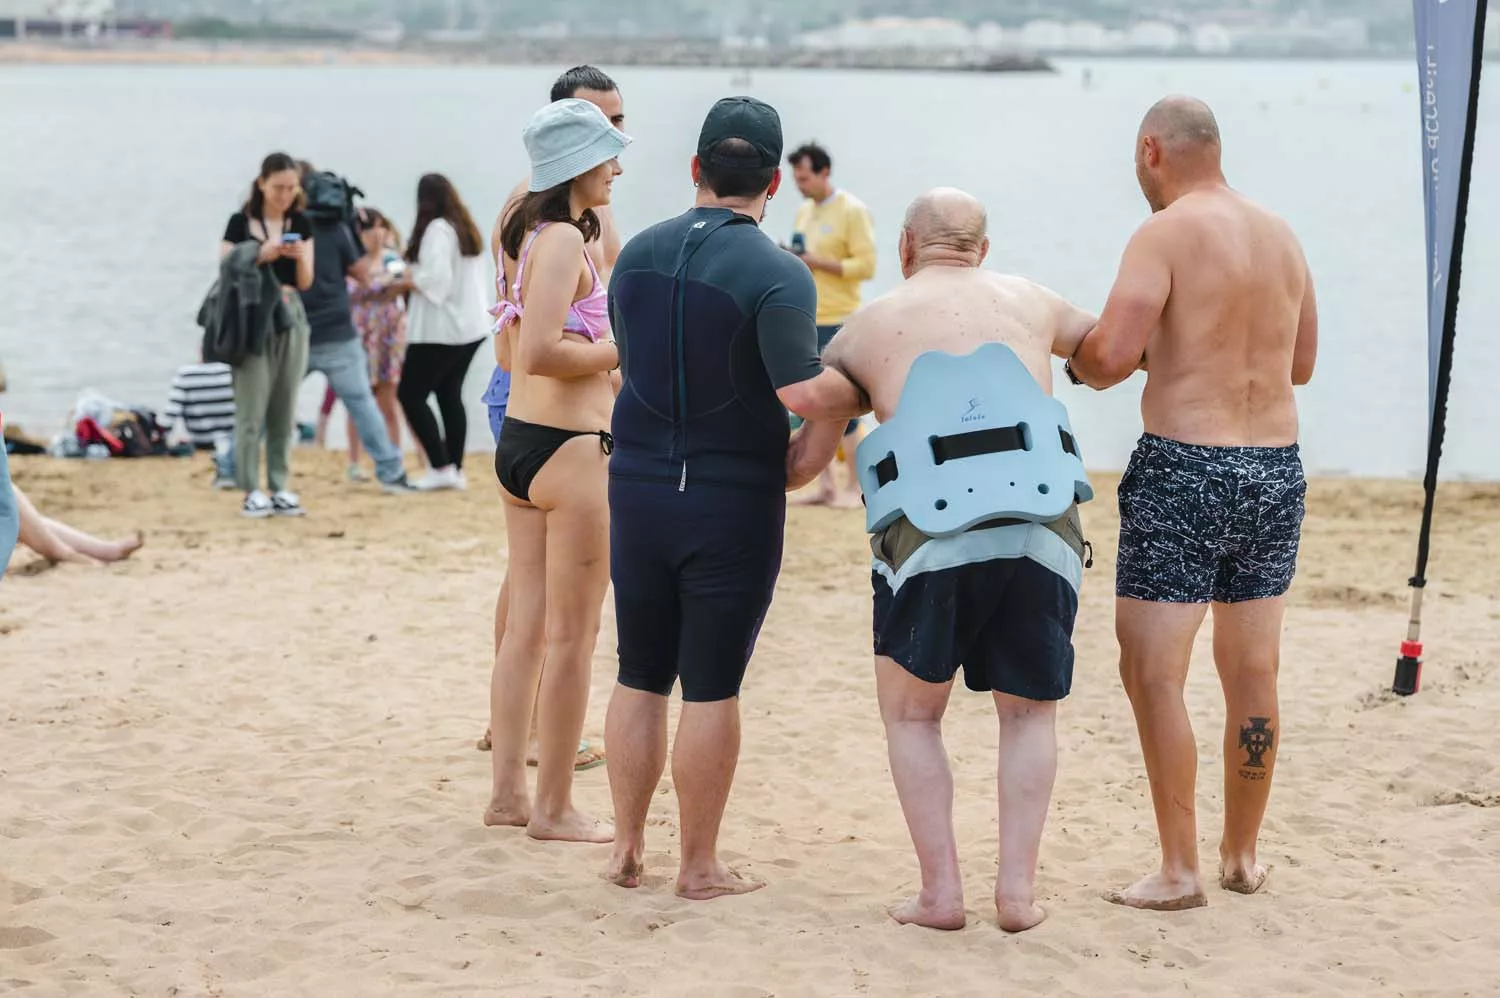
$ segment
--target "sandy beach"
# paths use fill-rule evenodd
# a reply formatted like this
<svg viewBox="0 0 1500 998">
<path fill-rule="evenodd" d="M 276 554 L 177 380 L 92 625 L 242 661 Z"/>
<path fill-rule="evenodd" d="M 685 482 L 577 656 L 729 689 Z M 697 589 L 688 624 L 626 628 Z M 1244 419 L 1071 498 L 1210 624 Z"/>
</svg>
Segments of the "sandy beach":
<svg viewBox="0 0 1500 998">
<path fill-rule="evenodd" d="M 859 513 L 794 509 L 779 590 L 744 689 L 744 750 L 722 837 L 727 860 L 770 883 L 750 896 L 696 904 L 673 897 L 677 811 L 669 774 L 653 806 L 646 886 L 628 893 L 598 879 L 608 847 L 532 843 L 521 831 L 483 828 L 490 759 L 473 747 L 486 722 L 491 609 L 504 564 L 503 522 L 483 455 L 472 456 L 472 491 L 398 499 L 343 482 L 341 457 L 299 450 L 293 461 L 307 519 L 250 523 L 237 517 L 237 495 L 209 492 L 207 460 L 88 463 L 16 458 L 13 473 L 46 513 L 99 533 L 146 529 L 147 548 L 119 567 L 31 572 L 24 552 L 0 586 L 0 991 L 29 996 L 507 995 L 1496 995 L 1500 976 L 1500 485 L 1444 485 L 1438 507 L 1425 632 L 1429 655 L 1421 695 L 1401 702 L 1386 693 L 1404 622 L 1421 495 L 1418 482 L 1316 481 L 1311 489 L 1300 572 L 1291 597 L 1282 668 L 1283 736 L 1261 859 L 1273 867 L 1269 892 L 1249 898 L 1212 891 L 1209 908 L 1167 915 L 1122 910 L 1099 899 L 1155 863 L 1154 826 L 1130 709 L 1117 679 L 1112 617 L 1116 479 L 1096 475 L 1099 498 L 1083 512 L 1097 555 L 1079 610 L 1075 691 L 1060 712 L 1061 768 L 1043 848 L 1039 887 L 1051 919 L 1022 937 L 1000 933 L 993 913 L 995 720 L 987 698 L 957 693 L 947 718 L 970 926 L 951 935 L 893 924 L 884 909 L 915 889 L 917 870 L 888 773 L 870 666 L 868 552 Z M 1188 690 L 1200 747 L 1200 840 L 1205 871 L 1214 870 L 1221 806 L 1223 712 L 1205 628 Z M 598 737 L 614 676 L 612 603 L 596 651 L 588 733 Z M 608 780 L 602 767 L 578 776 L 580 804 L 607 816 Z"/>
</svg>

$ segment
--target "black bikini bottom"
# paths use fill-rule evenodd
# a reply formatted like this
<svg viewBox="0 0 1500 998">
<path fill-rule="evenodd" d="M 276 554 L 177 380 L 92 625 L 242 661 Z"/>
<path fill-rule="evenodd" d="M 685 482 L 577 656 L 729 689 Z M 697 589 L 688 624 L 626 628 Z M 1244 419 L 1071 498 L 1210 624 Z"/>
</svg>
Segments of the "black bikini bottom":
<svg viewBox="0 0 1500 998">
<path fill-rule="evenodd" d="M 507 415 L 502 422 L 495 453 L 495 471 L 500 484 L 509 494 L 523 501 L 530 501 L 529 490 L 536 476 L 554 454 L 563 444 L 578 436 L 599 435 L 604 454 L 611 454 L 613 447 L 613 436 L 607 431 L 576 431 L 529 423 Z"/>
</svg>

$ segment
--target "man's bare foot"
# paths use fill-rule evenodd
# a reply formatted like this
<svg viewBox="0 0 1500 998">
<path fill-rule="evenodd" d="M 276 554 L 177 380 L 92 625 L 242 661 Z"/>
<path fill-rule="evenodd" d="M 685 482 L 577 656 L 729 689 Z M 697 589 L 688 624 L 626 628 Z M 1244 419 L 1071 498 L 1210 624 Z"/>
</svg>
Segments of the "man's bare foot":
<svg viewBox="0 0 1500 998">
<path fill-rule="evenodd" d="M 531 818 L 531 807 L 529 799 L 524 794 L 514 797 L 494 797 L 484 814 L 484 825 L 494 827 L 500 826 L 521 827 L 528 826 Z"/>
<path fill-rule="evenodd" d="M 765 882 L 744 876 L 720 863 L 714 870 L 703 873 L 680 873 L 677 881 L 676 890 L 677 895 L 687 900 L 709 900 L 721 897 L 751 893 L 766 886 Z"/>
<path fill-rule="evenodd" d="M 616 851 L 603 875 L 606 880 L 620 887 L 631 889 L 639 887 L 644 870 L 643 854 L 640 848 L 624 849 L 617 844 Z"/>
<path fill-rule="evenodd" d="M 1204 906 L 1208 903 L 1200 881 L 1196 876 L 1171 878 L 1159 872 L 1147 876 L 1125 890 L 1111 890 L 1104 892 L 1103 898 L 1111 903 L 1139 909 L 1157 911 L 1178 911 Z"/>
<path fill-rule="evenodd" d="M 1044 921 L 1047 916 L 1045 909 L 1031 901 L 1020 902 L 1016 901 L 1002 901 L 997 899 L 996 903 L 999 927 L 1006 932 L 1017 933 L 1030 929 Z"/>
<path fill-rule="evenodd" d="M 1269 877 L 1269 869 L 1256 863 L 1253 868 L 1247 869 L 1243 868 L 1235 869 L 1225 868 L 1221 870 L 1220 886 L 1225 890 L 1248 895 L 1259 893 L 1266 885 Z"/>
<path fill-rule="evenodd" d="M 855 509 L 862 508 L 863 504 L 860 493 L 856 492 L 852 493 L 844 492 L 840 492 L 829 504 L 832 508 L 839 509 Z"/>
<path fill-rule="evenodd" d="M 532 838 L 543 841 L 559 841 L 604 844 L 614 841 L 614 830 L 612 825 L 597 820 L 573 808 L 554 818 L 546 818 L 536 813 L 527 826 L 527 834 Z"/>
<path fill-rule="evenodd" d="M 890 910 L 891 917 L 900 924 L 912 924 L 947 931 L 962 929 L 966 923 L 966 914 L 961 895 L 938 898 L 930 896 L 924 891 Z"/>
<path fill-rule="evenodd" d="M 836 500 L 837 496 L 832 492 L 821 489 L 811 495 L 803 496 L 799 495 L 789 500 L 789 504 L 795 506 L 807 506 L 830 505 Z"/>
</svg>

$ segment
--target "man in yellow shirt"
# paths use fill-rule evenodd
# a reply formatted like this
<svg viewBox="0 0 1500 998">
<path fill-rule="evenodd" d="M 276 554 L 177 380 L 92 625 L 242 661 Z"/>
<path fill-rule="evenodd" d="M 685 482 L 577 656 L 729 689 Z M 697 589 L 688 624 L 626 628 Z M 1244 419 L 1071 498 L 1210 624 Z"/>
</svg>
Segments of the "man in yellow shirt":
<svg viewBox="0 0 1500 998">
<path fill-rule="evenodd" d="M 797 189 L 806 199 L 797 214 L 791 249 L 811 270 L 817 293 L 818 346 L 821 352 L 850 315 L 861 306 L 860 285 L 874 276 L 876 261 L 873 224 L 867 207 L 847 191 L 835 188 L 831 181 L 831 158 L 823 147 L 809 142 L 792 151 L 788 157 Z M 816 495 L 804 501 L 809 504 L 826 504 L 842 508 L 860 506 L 859 489 L 853 457 L 859 421 L 849 422 L 840 455 L 847 468 L 848 490 L 840 493 L 832 467 L 823 470 Z"/>
</svg>

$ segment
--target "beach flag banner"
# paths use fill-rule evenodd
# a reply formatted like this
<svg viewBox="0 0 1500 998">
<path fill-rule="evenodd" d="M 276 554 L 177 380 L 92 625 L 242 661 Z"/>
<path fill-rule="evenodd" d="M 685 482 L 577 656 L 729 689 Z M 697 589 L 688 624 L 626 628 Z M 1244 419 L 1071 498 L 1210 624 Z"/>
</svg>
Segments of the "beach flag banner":
<svg viewBox="0 0 1500 998">
<path fill-rule="evenodd" d="M 1420 617 L 1439 464 L 1445 428 L 1447 399 L 1451 372 L 1462 253 L 1474 146 L 1474 133 L 1488 0 L 1414 0 L 1416 47 L 1420 86 L 1427 273 L 1429 442 L 1424 480 L 1425 499 L 1415 574 L 1409 581 L 1414 594 L 1407 638 L 1402 644 L 1392 689 L 1399 695 L 1412 695 L 1419 689 L 1421 664 Z"/>
</svg>

